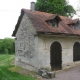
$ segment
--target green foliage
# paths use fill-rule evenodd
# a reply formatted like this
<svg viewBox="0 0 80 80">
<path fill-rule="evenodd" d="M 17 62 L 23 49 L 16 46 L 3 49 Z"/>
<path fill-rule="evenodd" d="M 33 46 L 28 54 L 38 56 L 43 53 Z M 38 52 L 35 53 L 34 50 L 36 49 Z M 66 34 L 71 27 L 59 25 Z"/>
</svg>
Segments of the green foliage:
<svg viewBox="0 0 80 80">
<path fill-rule="evenodd" d="M 5 48 L 4 52 L 5 50 L 5 54 L 9 55 L 8 54 L 8 49 Z"/>
<path fill-rule="evenodd" d="M 15 47 L 14 39 L 10 38 L 6 38 L 1 40 L 0 41 L 0 53 L 7 53 L 11 54 L 15 52 L 15 48 L 14 45 Z"/>
<path fill-rule="evenodd" d="M 76 14 L 76 12 L 72 6 L 71 5 L 67 5 L 69 4 L 65 1 L 67 0 L 37 0 L 35 7 L 35 9 L 40 11 L 45 12 L 56 14 L 59 14 L 65 16 L 72 16 L 70 17 L 74 16 L 71 14 Z"/>
</svg>

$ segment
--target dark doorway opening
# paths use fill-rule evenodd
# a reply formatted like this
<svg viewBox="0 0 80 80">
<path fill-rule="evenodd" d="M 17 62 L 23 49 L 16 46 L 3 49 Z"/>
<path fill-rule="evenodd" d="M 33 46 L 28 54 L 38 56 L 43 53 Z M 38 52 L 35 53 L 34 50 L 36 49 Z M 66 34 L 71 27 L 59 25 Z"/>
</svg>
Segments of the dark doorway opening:
<svg viewBox="0 0 80 80">
<path fill-rule="evenodd" d="M 79 42 L 75 42 L 73 48 L 73 61 L 80 61 L 80 43 Z"/>
<path fill-rule="evenodd" d="M 62 68 L 62 51 L 61 44 L 60 43 L 56 41 L 57 42 L 53 42 L 50 49 L 50 58 L 51 66 L 51 70 L 61 70 Z"/>
</svg>

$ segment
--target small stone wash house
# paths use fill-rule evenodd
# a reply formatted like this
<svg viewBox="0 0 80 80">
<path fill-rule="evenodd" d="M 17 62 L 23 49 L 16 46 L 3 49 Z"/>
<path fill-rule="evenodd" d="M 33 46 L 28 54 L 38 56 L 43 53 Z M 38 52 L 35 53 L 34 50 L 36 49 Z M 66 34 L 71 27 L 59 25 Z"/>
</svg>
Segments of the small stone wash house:
<svg viewBox="0 0 80 80">
<path fill-rule="evenodd" d="M 36 71 L 41 68 L 43 68 L 51 70 L 59 70 L 64 69 L 80 64 L 80 21 L 77 19 L 73 20 L 70 18 L 56 14 L 52 14 L 44 12 L 36 11 L 32 10 L 34 9 L 29 10 L 25 9 L 22 9 L 19 18 L 12 35 L 13 36 L 15 37 L 15 65 L 27 69 L 31 71 Z"/>
</svg>

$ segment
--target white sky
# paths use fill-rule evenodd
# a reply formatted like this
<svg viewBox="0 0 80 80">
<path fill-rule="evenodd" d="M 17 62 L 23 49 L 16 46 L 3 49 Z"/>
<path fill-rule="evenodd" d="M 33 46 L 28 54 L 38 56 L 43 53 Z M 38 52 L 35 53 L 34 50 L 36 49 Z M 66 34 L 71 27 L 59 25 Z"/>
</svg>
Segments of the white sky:
<svg viewBox="0 0 80 80">
<path fill-rule="evenodd" d="M 78 4 L 78 1 L 80 0 L 68 0 L 71 5 L 76 9 Z"/>
<path fill-rule="evenodd" d="M 13 31 L 17 22 L 18 18 L 20 14 L 20 10 L 23 8 L 30 9 L 30 2 L 32 2 L 32 1 L 36 2 L 36 0 L 0 0 L 0 39 L 3 38 L 7 37 L 11 37 Z M 70 5 L 71 3 L 74 7 L 75 8 L 76 8 L 77 2 L 79 0 L 68 0 L 70 1 Z"/>
</svg>

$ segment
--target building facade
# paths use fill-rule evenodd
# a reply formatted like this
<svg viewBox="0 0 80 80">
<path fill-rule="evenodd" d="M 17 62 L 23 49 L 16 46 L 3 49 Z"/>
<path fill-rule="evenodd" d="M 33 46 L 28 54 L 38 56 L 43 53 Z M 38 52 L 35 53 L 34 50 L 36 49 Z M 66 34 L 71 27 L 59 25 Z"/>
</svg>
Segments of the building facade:
<svg viewBox="0 0 80 80">
<path fill-rule="evenodd" d="M 73 20 L 70 18 L 58 15 L 51 14 L 43 12 L 35 11 L 33 12 L 29 10 L 23 9 L 22 8 L 21 14 L 17 23 L 14 30 L 12 35 L 15 36 L 15 65 L 27 69 L 31 71 L 38 71 L 38 69 L 43 68 L 51 70 L 59 70 L 69 68 L 74 66 L 79 65 L 80 61 L 80 33 L 79 24 L 79 20 Z"/>
</svg>

